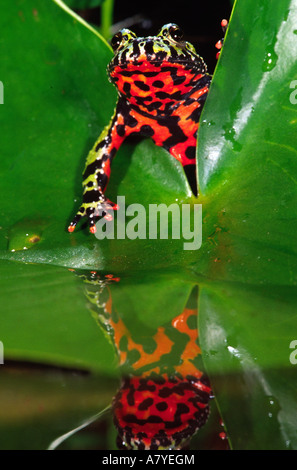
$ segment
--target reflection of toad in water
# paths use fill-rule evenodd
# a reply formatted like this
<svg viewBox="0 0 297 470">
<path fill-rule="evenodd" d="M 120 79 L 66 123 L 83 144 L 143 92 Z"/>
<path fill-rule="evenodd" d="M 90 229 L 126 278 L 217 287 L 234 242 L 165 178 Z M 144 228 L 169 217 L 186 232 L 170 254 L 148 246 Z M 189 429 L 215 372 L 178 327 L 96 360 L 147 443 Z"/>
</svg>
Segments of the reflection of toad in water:
<svg viewBox="0 0 297 470">
<path fill-rule="evenodd" d="M 112 292 L 117 286 L 111 286 L 120 279 L 109 275 L 104 277 L 92 272 L 88 277 L 83 276 L 87 284 L 86 293 L 98 322 L 109 334 L 116 349 L 123 378 L 121 386 L 113 400 L 114 421 L 118 432 L 117 444 L 119 448 L 134 449 L 181 449 L 200 427 L 204 425 L 208 417 L 209 411 L 208 403 L 211 396 L 211 391 L 207 377 L 201 371 L 201 352 L 198 345 L 197 316 L 197 287 L 193 290 L 183 311 L 179 315 L 156 328 L 151 328 L 139 322 L 135 315 L 128 318 L 113 306 Z"/>
</svg>

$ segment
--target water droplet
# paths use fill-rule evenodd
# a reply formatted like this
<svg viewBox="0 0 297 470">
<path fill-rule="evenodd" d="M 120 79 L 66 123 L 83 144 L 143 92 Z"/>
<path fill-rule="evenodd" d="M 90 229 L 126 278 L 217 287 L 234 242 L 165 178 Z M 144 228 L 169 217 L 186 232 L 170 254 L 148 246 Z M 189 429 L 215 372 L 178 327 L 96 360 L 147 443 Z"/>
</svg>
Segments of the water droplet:
<svg viewBox="0 0 297 470">
<path fill-rule="evenodd" d="M 208 126 L 209 127 L 215 125 L 215 122 L 212 120 L 208 121 L 205 119 L 200 122 L 204 125 Z"/>
<path fill-rule="evenodd" d="M 264 60 L 262 68 L 263 71 L 266 72 L 273 70 L 276 65 L 278 58 L 277 54 L 275 53 L 273 45 L 267 49 Z"/>
<path fill-rule="evenodd" d="M 236 132 L 234 128 L 228 124 L 226 124 L 223 128 L 225 132 L 223 135 L 225 138 L 227 140 L 233 143 L 232 148 L 235 151 L 239 151 L 242 149 L 242 145 L 236 140 Z"/>
<path fill-rule="evenodd" d="M 273 396 L 269 395 L 268 397 L 267 395 L 267 414 L 269 418 L 276 418 L 278 413 L 280 410 L 280 406 L 277 399 Z"/>
<path fill-rule="evenodd" d="M 31 248 L 37 244 L 41 241 L 42 232 L 45 226 L 46 221 L 36 218 L 28 219 L 30 218 L 24 218 L 12 226 L 9 231 L 9 238 L 8 249 L 12 252 L 27 250 Z"/>
</svg>

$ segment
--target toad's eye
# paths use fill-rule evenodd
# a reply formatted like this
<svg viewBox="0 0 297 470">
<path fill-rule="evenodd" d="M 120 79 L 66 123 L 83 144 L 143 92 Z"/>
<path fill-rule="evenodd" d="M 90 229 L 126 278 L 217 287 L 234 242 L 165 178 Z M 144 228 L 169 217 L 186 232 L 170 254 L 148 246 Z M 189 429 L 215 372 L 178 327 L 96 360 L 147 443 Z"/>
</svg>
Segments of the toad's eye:
<svg viewBox="0 0 297 470">
<path fill-rule="evenodd" d="M 169 29 L 169 34 L 173 40 L 178 42 L 179 41 L 183 38 L 183 31 L 176 25 L 172 25 Z"/>
<path fill-rule="evenodd" d="M 111 41 L 111 45 L 114 51 L 119 47 L 123 39 L 123 36 L 121 32 L 117 32 L 112 38 Z"/>
</svg>

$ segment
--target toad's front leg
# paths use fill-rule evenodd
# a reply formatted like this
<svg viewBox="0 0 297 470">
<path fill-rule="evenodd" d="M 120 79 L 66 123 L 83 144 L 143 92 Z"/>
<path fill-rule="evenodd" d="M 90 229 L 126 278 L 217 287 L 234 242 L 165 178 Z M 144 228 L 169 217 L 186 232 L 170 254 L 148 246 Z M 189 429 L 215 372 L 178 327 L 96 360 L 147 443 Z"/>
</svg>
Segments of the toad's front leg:
<svg viewBox="0 0 297 470">
<path fill-rule="evenodd" d="M 118 104 L 113 117 L 109 125 L 104 129 L 88 155 L 83 176 L 83 201 L 80 208 L 68 227 L 68 232 L 73 232 L 77 224 L 82 217 L 87 217 L 91 233 L 96 233 L 95 219 L 100 216 L 106 216 L 107 210 L 111 208 L 116 209 L 116 205 L 112 203 L 105 197 L 104 192 L 110 177 L 111 165 L 112 160 L 126 136 L 125 131 L 125 118 L 122 110 L 122 106 Z"/>
</svg>

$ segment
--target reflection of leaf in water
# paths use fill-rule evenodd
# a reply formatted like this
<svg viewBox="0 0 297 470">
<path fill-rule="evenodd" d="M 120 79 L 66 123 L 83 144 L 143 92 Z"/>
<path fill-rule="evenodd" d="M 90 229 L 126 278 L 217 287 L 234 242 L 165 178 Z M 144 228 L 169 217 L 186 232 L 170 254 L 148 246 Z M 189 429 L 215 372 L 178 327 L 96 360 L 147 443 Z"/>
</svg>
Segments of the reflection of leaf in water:
<svg viewBox="0 0 297 470">
<path fill-rule="evenodd" d="M 296 372 L 289 359 L 291 341 L 296 337 L 297 327 L 296 302 L 297 287 L 266 287 L 246 286 L 227 283 L 214 283 L 203 286 L 200 290 L 199 308 L 203 313 L 199 320 L 200 336 L 204 360 L 228 433 L 232 438 L 232 445 L 236 448 L 247 449 L 256 448 L 274 449 L 297 448 L 297 408 L 296 397 L 297 383 Z"/>
</svg>

